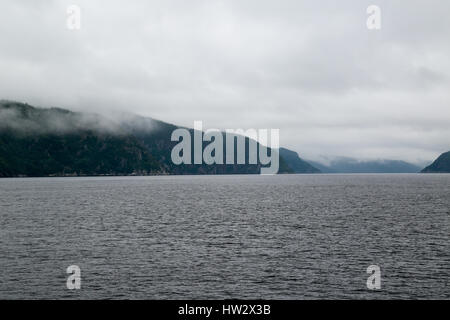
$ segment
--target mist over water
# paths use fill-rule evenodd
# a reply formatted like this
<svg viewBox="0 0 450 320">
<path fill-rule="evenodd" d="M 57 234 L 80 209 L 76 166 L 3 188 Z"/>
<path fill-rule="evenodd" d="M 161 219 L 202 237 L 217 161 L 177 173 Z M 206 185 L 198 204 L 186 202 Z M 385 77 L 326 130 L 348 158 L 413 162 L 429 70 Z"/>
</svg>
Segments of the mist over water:
<svg viewBox="0 0 450 320">
<path fill-rule="evenodd" d="M 294 175 L 256 176 L 199 176 L 0 179 L 0 299 L 36 298 L 131 298 L 159 299 L 238 298 L 296 299 L 302 298 L 449 298 L 450 258 L 450 175 Z M 381 267 L 382 290 L 370 292 L 366 287 L 366 268 L 373 263 Z M 66 290 L 66 267 L 78 264 L 81 268 L 82 290 Z"/>
</svg>

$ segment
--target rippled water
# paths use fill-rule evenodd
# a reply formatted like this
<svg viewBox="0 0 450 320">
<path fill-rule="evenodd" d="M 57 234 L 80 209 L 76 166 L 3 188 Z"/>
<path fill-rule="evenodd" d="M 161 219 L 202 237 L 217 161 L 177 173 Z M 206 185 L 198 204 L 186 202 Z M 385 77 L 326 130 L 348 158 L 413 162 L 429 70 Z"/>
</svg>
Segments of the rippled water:
<svg viewBox="0 0 450 320">
<path fill-rule="evenodd" d="M 450 175 L 295 175 L 255 176 L 197 176 L 0 179 L 0 299 L 33 298 L 120 298 L 141 299 L 251 298 L 284 299 L 341 298 L 450 298 Z M 69 291 L 66 287 L 66 268 L 70 265 L 80 265 L 82 278 L 82 289 Z M 378 291 L 371 291 L 366 288 L 367 267 L 373 264 L 381 266 L 382 288 Z"/>
</svg>

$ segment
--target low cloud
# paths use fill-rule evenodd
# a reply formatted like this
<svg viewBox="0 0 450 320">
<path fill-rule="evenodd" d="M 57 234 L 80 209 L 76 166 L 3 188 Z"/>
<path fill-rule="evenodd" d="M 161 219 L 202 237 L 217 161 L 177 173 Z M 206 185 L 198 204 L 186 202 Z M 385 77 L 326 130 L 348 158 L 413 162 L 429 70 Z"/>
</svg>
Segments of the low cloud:
<svg viewBox="0 0 450 320">
<path fill-rule="evenodd" d="M 34 105 L 59 107 L 107 114 L 126 111 L 190 127 L 195 120 L 202 120 L 206 126 L 217 128 L 280 128 L 280 144 L 298 151 L 305 158 L 318 159 L 322 157 L 345 156 L 367 159 L 391 158 L 419 162 L 432 159 L 450 148 L 449 112 L 450 46 L 448 36 L 450 29 L 450 2 L 442 0 L 420 1 L 319 1 L 284 0 L 280 2 L 259 0 L 195 1 L 135 1 L 128 3 L 121 1 L 25 1 L 3 0 L 0 6 L 0 98 L 24 101 Z M 71 4 L 79 5 L 82 11 L 82 28 L 78 32 L 66 29 L 66 7 Z M 382 28 L 378 32 L 366 29 L 366 8 L 372 4 L 379 5 L 382 15 Z"/>
</svg>

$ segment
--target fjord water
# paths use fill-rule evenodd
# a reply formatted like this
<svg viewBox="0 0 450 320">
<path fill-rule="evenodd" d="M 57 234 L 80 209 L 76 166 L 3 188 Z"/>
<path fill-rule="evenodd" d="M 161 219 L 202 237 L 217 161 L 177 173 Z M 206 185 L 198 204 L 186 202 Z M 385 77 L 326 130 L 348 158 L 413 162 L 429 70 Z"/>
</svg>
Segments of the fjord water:
<svg viewBox="0 0 450 320">
<path fill-rule="evenodd" d="M 0 299 L 70 298 L 187 299 L 255 298 L 278 299 L 350 298 L 362 299 L 383 298 L 450 298 L 450 175 L 377 175 L 179 176 L 0 179 Z M 382 290 L 371 291 L 366 288 L 367 267 L 374 264 L 381 267 Z M 77 264 L 81 269 L 81 290 L 66 289 L 66 267 Z"/>
</svg>

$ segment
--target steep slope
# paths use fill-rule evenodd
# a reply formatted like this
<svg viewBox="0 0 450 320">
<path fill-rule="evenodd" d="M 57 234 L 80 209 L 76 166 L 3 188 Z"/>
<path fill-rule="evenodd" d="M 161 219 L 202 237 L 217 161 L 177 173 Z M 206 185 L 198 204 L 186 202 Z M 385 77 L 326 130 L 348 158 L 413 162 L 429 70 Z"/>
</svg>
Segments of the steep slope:
<svg viewBox="0 0 450 320">
<path fill-rule="evenodd" d="M 300 158 L 299 156 L 296 152 L 289 150 L 285 148 L 280 148 L 279 151 L 280 155 L 284 160 L 289 168 L 291 168 L 294 173 L 320 173 L 321 171 L 309 163 Z"/>
<path fill-rule="evenodd" d="M 171 160 L 171 152 L 173 147 L 179 142 L 171 141 L 171 133 L 179 127 L 157 120 L 136 116 L 130 116 L 121 120 L 121 127 L 128 132 L 130 132 L 147 147 L 153 157 L 158 160 L 164 169 L 173 174 L 258 174 L 261 169 L 261 164 L 249 164 L 249 138 L 245 138 L 245 165 L 231 164 L 216 164 L 210 165 L 202 164 L 198 165 L 194 164 L 187 164 L 175 165 Z M 293 173 L 293 170 L 287 165 L 285 160 L 280 155 L 279 173 Z M 222 133 L 223 141 L 230 139 L 234 139 L 238 136 Z M 237 143 L 235 143 L 234 152 L 236 156 L 237 153 Z M 188 129 L 192 138 L 194 131 L 193 129 Z M 203 142 L 203 148 L 209 143 Z M 226 151 L 224 142 L 223 155 Z M 191 155 L 194 152 L 192 144 Z M 257 151 L 261 145 L 257 144 Z M 235 164 L 237 162 L 235 155 Z"/>
<path fill-rule="evenodd" d="M 450 173 L 450 151 L 440 155 L 433 163 L 425 168 L 420 172 L 424 173 Z"/>
</svg>

